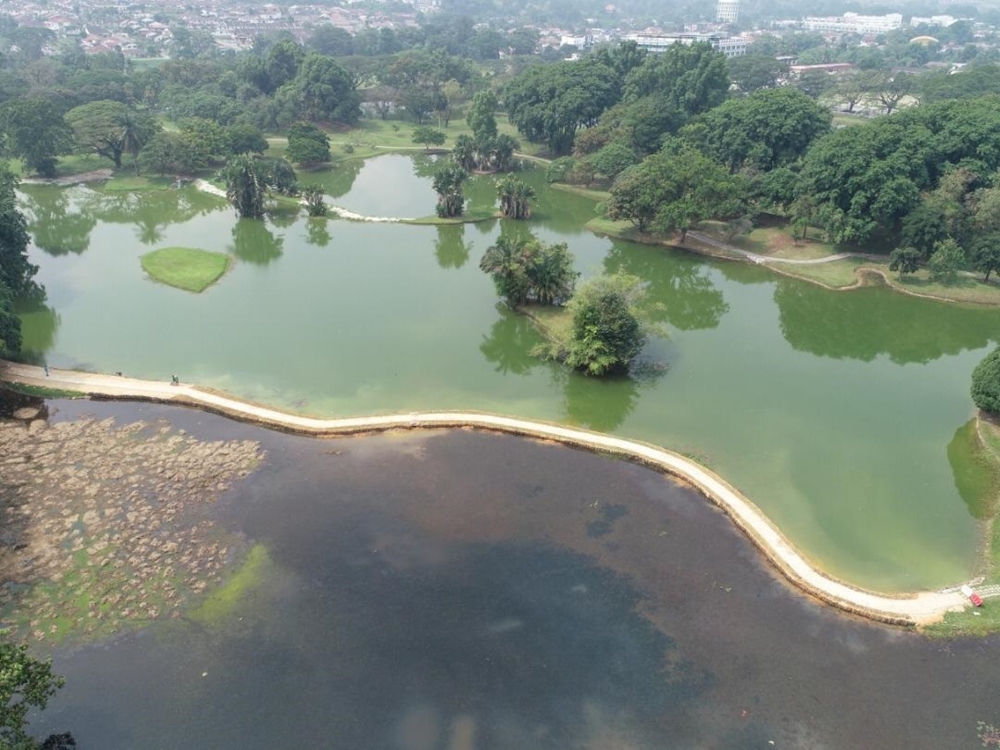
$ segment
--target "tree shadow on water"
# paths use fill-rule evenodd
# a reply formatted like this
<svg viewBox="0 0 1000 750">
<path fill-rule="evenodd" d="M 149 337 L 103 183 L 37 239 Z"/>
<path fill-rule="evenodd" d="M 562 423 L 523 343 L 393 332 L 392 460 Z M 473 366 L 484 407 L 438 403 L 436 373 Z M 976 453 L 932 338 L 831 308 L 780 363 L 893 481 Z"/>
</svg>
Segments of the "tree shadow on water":
<svg viewBox="0 0 1000 750">
<path fill-rule="evenodd" d="M 465 242 L 465 225 L 437 225 L 437 238 L 435 242 L 435 255 L 440 268 L 462 268 L 468 261 L 473 244 Z"/>
<path fill-rule="evenodd" d="M 275 236 L 268 228 L 264 221 L 251 219 L 238 219 L 232 230 L 232 237 L 233 243 L 230 249 L 235 256 L 241 260 L 252 264 L 264 266 L 269 264 L 281 256 L 283 251 L 283 238 Z"/>
</svg>

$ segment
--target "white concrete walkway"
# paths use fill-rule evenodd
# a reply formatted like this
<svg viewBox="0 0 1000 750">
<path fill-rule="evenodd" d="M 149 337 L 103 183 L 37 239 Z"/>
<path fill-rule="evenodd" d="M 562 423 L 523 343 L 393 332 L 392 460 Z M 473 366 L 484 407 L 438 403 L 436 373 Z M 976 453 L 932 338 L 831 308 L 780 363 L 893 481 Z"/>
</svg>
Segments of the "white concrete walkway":
<svg viewBox="0 0 1000 750">
<path fill-rule="evenodd" d="M 552 424 L 474 412 L 433 412 L 339 419 L 319 419 L 292 415 L 187 384 L 172 386 L 167 378 L 162 382 L 52 368 L 47 377 L 42 368 L 0 361 L 0 379 L 112 398 L 161 401 L 190 405 L 238 419 L 280 429 L 314 435 L 336 435 L 396 429 L 470 427 L 554 440 L 565 444 L 620 455 L 685 480 L 722 508 L 789 580 L 809 594 L 844 610 L 889 624 L 926 624 L 940 619 L 948 611 L 963 610 L 969 603 L 956 591 L 929 592 L 895 596 L 860 589 L 834 579 L 813 567 L 753 503 L 715 474 L 687 458 L 655 446 L 621 438 Z"/>
</svg>

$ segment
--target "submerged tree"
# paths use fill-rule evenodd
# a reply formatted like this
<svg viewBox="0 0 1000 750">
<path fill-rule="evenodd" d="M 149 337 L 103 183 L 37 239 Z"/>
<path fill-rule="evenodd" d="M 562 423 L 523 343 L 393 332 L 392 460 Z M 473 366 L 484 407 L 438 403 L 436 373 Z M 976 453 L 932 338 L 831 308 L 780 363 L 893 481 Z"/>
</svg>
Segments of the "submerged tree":
<svg viewBox="0 0 1000 750">
<path fill-rule="evenodd" d="M 509 234 L 501 234 L 496 243 L 487 249 L 480 262 L 480 269 L 491 275 L 498 293 L 513 307 L 532 300 L 544 305 L 553 305 L 567 300 L 572 296 L 577 274 L 573 269 L 574 258 L 565 243 L 548 245 L 530 237 L 524 238 Z"/>
<path fill-rule="evenodd" d="M 641 291 L 639 279 L 622 275 L 598 277 L 584 284 L 568 305 L 573 316 L 572 333 L 564 359 L 567 364 L 588 374 L 600 376 L 625 371 L 641 350 L 647 338 L 635 309 Z"/>
<path fill-rule="evenodd" d="M 505 217 L 515 219 L 530 219 L 531 211 L 530 201 L 536 197 L 534 189 L 523 180 L 507 174 L 497 182 L 497 193 L 499 198 L 501 211 Z"/>
<path fill-rule="evenodd" d="M 323 189 L 320 185 L 313 184 L 305 186 L 301 190 L 301 194 L 306 203 L 307 211 L 310 217 L 321 217 L 326 216 L 328 212 L 328 208 L 324 200 L 325 194 Z"/>
<path fill-rule="evenodd" d="M 262 219 L 265 212 L 265 200 L 271 191 L 293 195 L 296 191 L 295 172 L 284 159 L 265 160 L 244 154 L 233 157 L 219 173 L 219 177 L 226 185 L 226 194 L 240 218 Z"/>
<path fill-rule="evenodd" d="M 462 185 L 469 175 L 459 164 L 449 161 L 437 170 L 433 179 L 433 187 L 438 195 L 438 202 L 436 208 L 437 215 L 442 218 L 451 218 L 461 216 L 464 210 L 465 199 L 462 190 Z"/>
</svg>

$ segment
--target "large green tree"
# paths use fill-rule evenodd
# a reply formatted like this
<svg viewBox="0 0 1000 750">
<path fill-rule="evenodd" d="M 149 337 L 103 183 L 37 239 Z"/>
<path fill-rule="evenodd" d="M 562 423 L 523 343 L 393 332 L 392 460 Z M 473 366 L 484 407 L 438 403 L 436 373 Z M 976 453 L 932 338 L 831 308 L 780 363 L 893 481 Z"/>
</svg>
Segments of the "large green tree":
<svg viewBox="0 0 1000 750">
<path fill-rule="evenodd" d="M 0 109 L 0 128 L 4 136 L 4 149 L 10 155 L 21 159 L 27 169 L 46 177 L 54 177 L 57 156 L 71 152 L 73 132 L 54 103 L 46 99 L 17 99 L 3 105 Z"/>
<path fill-rule="evenodd" d="M 619 85 L 615 71 L 595 59 L 588 58 L 577 62 L 562 62 L 529 68 L 511 81 L 505 89 L 503 97 L 510 120 L 527 140 L 546 143 L 551 152 L 558 155 L 570 152 L 577 129 L 595 124 L 602 113 L 618 101 Z"/>
<path fill-rule="evenodd" d="M 625 276 L 601 276 L 582 285 L 568 305 L 572 318 L 572 332 L 565 358 L 567 364 L 590 375 L 600 376 L 624 372 L 643 348 L 646 336 L 634 306 L 642 291 L 638 279 Z"/>
<path fill-rule="evenodd" d="M 304 108 L 303 116 L 311 120 L 340 123 L 350 125 L 356 124 L 361 114 L 360 106 L 361 98 L 356 89 L 356 82 L 353 76 L 333 58 L 317 54 L 311 54 L 305 57 L 294 81 L 294 85 L 300 94 Z"/>
<path fill-rule="evenodd" d="M 1000 414 L 1000 346 L 980 362 L 973 371 L 971 393 L 973 401 L 979 409 L 996 414 Z"/>
<path fill-rule="evenodd" d="M 288 132 L 288 144 L 286 152 L 287 158 L 296 163 L 302 165 L 314 164 L 329 161 L 331 157 L 329 137 L 322 130 L 309 123 L 300 122 L 293 125 Z"/>
<path fill-rule="evenodd" d="M 498 294 L 504 297 L 509 305 L 516 306 L 531 300 L 543 305 L 551 305 L 564 302 L 572 296 L 578 274 L 573 269 L 574 259 L 565 243 L 549 244 L 543 243 L 531 236 L 502 233 L 495 244 L 489 247 L 480 260 L 480 269 L 491 276 Z"/>
<path fill-rule="evenodd" d="M 126 153 L 136 156 L 143 145 L 159 130 L 159 126 L 150 115 L 133 111 L 120 102 L 104 100 L 87 103 L 72 109 L 65 115 L 65 119 L 72 129 L 77 148 L 86 153 L 94 153 L 112 160 L 116 167 L 122 167 L 122 158 Z"/>
<path fill-rule="evenodd" d="M 620 175 L 611 188 L 610 197 L 605 205 L 608 217 L 614 220 L 629 220 L 641 231 L 652 230 L 665 235 L 680 231 L 682 242 L 687 231 L 699 221 L 710 218 L 730 218 L 740 213 L 747 188 L 743 177 L 731 174 L 723 165 L 708 158 L 687 144 L 670 142 L 660 151 Z"/>
<path fill-rule="evenodd" d="M 733 172 L 747 166 L 765 172 L 794 162 L 803 156 L 814 140 L 830 131 L 831 117 L 827 110 L 796 89 L 784 87 L 757 91 L 746 97 L 727 101 L 702 115 L 682 130 L 682 138 L 696 146 L 710 157 L 729 166 Z"/>
</svg>

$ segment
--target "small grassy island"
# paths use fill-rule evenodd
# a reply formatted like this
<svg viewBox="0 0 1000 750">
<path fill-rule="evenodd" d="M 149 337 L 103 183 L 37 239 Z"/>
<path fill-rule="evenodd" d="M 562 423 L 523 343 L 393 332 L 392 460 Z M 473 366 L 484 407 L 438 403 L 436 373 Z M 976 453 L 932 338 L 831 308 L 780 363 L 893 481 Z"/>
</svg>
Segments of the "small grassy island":
<svg viewBox="0 0 1000 750">
<path fill-rule="evenodd" d="M 150 252 L 141 257 L 142 267 L 153 280 L 191 292 L 200 293 L 217 281 L 229 269 L 230 259 L 226 254 L 192 248 L 176 247 L 167 247 Z"/>
</svg>

